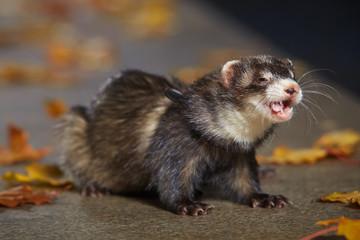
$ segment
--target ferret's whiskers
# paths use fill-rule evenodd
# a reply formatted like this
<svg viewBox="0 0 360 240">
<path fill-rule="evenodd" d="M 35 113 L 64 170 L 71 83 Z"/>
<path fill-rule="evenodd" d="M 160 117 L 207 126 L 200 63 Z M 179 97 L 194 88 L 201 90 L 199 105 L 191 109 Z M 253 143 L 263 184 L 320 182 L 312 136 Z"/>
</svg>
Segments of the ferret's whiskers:
<svg viewBox="0 0 360 240">
<path fill-rule="evenodd" d="M 299 86 L 303 89 L 312 88 L 316 87 L 314 88 L 319 89 L 321 88 L 331 90 L 337 94 L 339 97 L 340 95 L 340 93 L 333 87 L 327 84 L 319 82 L 315 82 L 312 80 L 308 80 L 310 81 L 305 82 Z"/>
<path fill-rule="evenodd" d="M 313 120 L 314 118 L 315 123 L 318 124 L 318 121 L 316 117 L 309 107 L 305 104 L 302 102 L 300 102 L 300 106 L 302 106 L 305 111 L 305 112 L 307 115 L 312 117 Z M 308 118 L 310 121 L 311 124 L 311 118 Z"/>
<path fill-rule="evenodd" d="M 337 76 L 336 72 L 330 69 L 313 69 L 315 70 L 311 70 L 303 74 L 297 81 L 299 84 L 301 80 L 308 75 L 316 72 L 322 71 L 326 71 L 331 73 L 335 75 L 336 76 Z"/>
<path fill-rule="evenodd" d="M 314 90 L 305 90 L 307 89 L 301 91 L 305 94 L 309 93 L 312 94 L 316 94 L 321 95 L 331 100 L 336 103 L 338 102 L 330 95 L 330 94 Z"/>
<path fill-rule="evenodd" d="M 326 114 L 317 103 L 313 101 L 309 98 L 303 98 L 303 101 L 310 104 L 318 109 L 322 114 L 326 115 Z"/>
</svg>

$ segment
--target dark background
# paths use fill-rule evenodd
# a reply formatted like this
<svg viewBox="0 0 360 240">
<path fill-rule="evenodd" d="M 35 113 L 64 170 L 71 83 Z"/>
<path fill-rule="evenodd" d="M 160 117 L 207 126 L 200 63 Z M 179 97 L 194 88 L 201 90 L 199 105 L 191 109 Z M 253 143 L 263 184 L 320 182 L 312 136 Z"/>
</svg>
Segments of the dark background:
<svg viewBox="0 0 360 240">
<path fill-rule="evenodd" d="M 360 27 L 359 23 L 360 9 L 357 2 L 349 1 L 311 1 L 307 0 L 299 1 L 261 1 L 209 0 L 209 2 L 235 19 L 245 24 L 252 29 L 261 33 L 290 54 L 294 58 L 298 58 L 307 61 L 314 68 L 324 68 L 332 70 L 337 74 L 330 77 L 336 82 L 352 92 L 358 97 L 360 97 L 360 78 L 359 74 L 360 64 Z"/>
</svg>

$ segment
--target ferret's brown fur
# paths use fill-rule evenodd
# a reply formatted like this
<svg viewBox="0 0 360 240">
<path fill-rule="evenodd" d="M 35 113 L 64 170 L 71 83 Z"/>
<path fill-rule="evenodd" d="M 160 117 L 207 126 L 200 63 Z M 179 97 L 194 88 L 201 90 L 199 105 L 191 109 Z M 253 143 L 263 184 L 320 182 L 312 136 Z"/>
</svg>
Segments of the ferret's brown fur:
<svg viewBox="0 0 360 240">
<path fill-rule="evenodd" d="M 72 179 L 77 187 L 83 188 L 83 194 L 89 194 L 110 191 L 116 193 L 155 190 L 166 208 L 176 213 L 192 215 L 206 214 L 212 206 L 194 201 L 195 197 L 207 183 L 218 186 L 221 194 L 232 201 L 267 207 L 283 207 L 289 201 L 281 195 L 271 196 L 261 192 L 258 177 L 258 167 L 255 157 L 255 148 L 272 132 L 274 124 L 282 122 L 272 117 L 258 106 L 276 98 L 292 105 L 301 100 L 300 91 L 294 79 L 293 68 L 290 60 L 282 60 L 268 56 L 255 56 L 228 62 L 221 68 L 201 78 L 188 87 L 175 79 L 168 79 L 139 71 L 127 71 L 108 80 L 88 107 L 77 106 L 64 116 L 57 126 L 57 132 L 61 154 L 61 166 Z M 286 93 L 280 92 L 285 96 L 268 96 L 270 88 L 277 89 L 283 86 Z"/>
</svg>

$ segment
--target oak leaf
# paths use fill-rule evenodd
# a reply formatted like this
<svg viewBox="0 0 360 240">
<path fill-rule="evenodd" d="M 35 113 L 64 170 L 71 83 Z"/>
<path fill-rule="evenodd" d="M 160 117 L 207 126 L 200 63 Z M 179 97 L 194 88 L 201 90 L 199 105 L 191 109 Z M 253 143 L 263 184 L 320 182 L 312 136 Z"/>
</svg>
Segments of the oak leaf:
<svg viewBox="0 0 360 240">
<path fill-rule="evenodd" d="M 67 111 L 67 108 L 65 103 L 64 100 L 60 99 L 49 99 L 45 101 L 45 111 L 50 118 L 55 119 L 56 119 L 62 115 Z"/>
<path fill-rule="evenodd" d="M 35 162 L 25 167 L 27 174 L 16 173 L 9 171 L 4 174 L 2 178 L 4 181 L 13 182 L 30 183 L 50 185 L 54 187 L 70 186 L 71 182 L 63 177 L 63 175 L 60 169 L 54 166 L 46 165 L 41 165 Z"/>
<path fill-rule="evenodd" d="M 2 205 L 8 207 L 13 207 L 26 203 L 33 203 L 37 205 L 44 203 L 49 203 L 54 198 L 60 195 L 60 190 L 44 191 L 33 191 L 32 187 L 29 185 L 26 184 L 19 186 L 3 191 L 0 192 L 0 205 Z"/>
<path fill-rule="evenodd" d="M 46 147 L 36 150 L 29 144 L 28 140 L 29 136 L 28 132 L 25 131 L 18 127 L 13 124 L 8 124 L 8 148 L 6 149 L 0 146 L 0 164 L 10 164 L 18 162 L 23 161 L 39 160 L 50 152 L 50 148 Z"/>
</svg>

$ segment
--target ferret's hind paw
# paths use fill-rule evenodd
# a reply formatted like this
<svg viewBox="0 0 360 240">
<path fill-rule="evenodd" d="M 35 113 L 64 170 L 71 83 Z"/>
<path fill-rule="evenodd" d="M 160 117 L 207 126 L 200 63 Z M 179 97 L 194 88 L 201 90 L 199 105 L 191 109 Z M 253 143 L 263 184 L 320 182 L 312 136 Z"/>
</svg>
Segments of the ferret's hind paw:
<svg viewBox="0 0 360 240">
<path fill-rule="evenodd" d="M 183 204 L 179 204 L 177 208 L 176 213 L 180 215 L 188 215 L 193 216 L 204 215 L 208 214 L 208 210 L 212 209 L 215 207 L 213 206 L 208 204 L 204 204 L 199 202 L 192 202 L 190 201 Z"/>
<path fill-rule="evenodd" d="M 281 195 L 277 195 L 259 194 L 254 194 L 251 199 L 251 206 L 254 208 L 258 206 L 260 207 L 267 208 L 283 208 L 290 204 L 291 202 L 285 197 Z"/>
<path fill-rule="evenodd" d="M 100 197 L 105 195 L 109 195 L 110 193 L 111 192 L 107 189 L 98 187 L 97 185 L 93 183 L 89 183 L 84 186 L 83 187 L 81 191 L 81 195 L 84 196 L 96 197 Z"/>
</svg>

